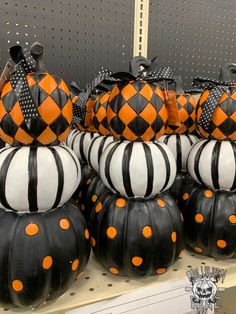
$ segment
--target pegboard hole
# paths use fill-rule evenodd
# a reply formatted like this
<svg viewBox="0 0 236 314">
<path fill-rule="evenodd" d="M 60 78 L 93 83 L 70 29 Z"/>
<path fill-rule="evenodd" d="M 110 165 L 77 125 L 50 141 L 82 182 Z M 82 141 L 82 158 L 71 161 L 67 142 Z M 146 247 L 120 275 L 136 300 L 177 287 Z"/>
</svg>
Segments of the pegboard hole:
<svg viewBox="0 0 236 314">
<path fill-rule="evenodd" d="M 96 289 L 93 288 L 89 288 L 89 291 L 94 291 Z"/>
</svg>

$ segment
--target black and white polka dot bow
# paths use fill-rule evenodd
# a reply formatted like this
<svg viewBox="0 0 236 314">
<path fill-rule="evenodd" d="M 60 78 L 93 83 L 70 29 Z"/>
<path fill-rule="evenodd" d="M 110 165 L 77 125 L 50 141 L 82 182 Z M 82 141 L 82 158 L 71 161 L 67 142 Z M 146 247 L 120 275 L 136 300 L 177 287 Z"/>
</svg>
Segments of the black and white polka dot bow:
<svg viewBox="0 0 236 314">
<path fill-rule="evenodd" d="M 202 108 L 202 113 L 198 123 L 205 131 L 209 131 L 208 130 L 210 126 L 210 122 L 214 111 L 217 106 L 222 95 L 228 88 L 228 87 L 236 84 L 236 83 L 230 82 L 224 82 L 206 78 L 196 77 L 193 81 L 193 85 L 196 87 L 204 89 L 208 89 L 210 93 L 209 96 L 205 102 L 204 106 Z"/>
<path fill-rule="evenodd" d="M 31 123 L 31 119 L 34 117 L 38 117 L 39 113 L 36 104 L 35 104 L 27 82 L 27 73 L 36 71 L 36 62 L 30 53 L 27 48 L 23 48 L 20 46 L 14 46 L 10 48 L 10 54 L 13 60 L 16 64 L 15 71 L 11 77 L 10 80 L 13 89 L 18 100 L 28 129 L 30 129 Z"/>
</svg>

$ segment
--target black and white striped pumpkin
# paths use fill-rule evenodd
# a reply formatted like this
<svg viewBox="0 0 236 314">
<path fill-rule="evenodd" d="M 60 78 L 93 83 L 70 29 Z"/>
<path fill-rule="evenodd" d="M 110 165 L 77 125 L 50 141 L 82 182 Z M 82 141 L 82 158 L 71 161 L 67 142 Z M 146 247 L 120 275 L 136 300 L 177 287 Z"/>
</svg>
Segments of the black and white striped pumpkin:
<svg viewBox="0 0 236 314">
<path fill-rule="evenodd" d="M 233 141 L 227 141 L 205 140 L 205 139 L 196 143 L 192 148 L 189 155 L 187 164 L 187 168 L 191 176 L 199 183 L 210 187 L 216 190 L 236 190 L 236 143 Z"/>
<path fill-rule="evenodd" d="M 169 148 L 165 144 L 156 142 L 134 142 L 124 141 L 122 142 L 116 142 L 109 144 L 101 156 L 100 165 L 100 175 L 105 185 L 113 191 L 129 197 L 150 197 L 154 196 L 158 193 L 168 189 L 172 184 L 176 175 L 176 162 L 174 157 Z"/>
<path fill-rule="evenodd" d="M 74 134 L 79 131 L 76 130 L 75 129 L 71 130 L 71 131 L 67 137 L 65 141 L 65 144 L 70 147 L 71 142 Z"/>
<path fill-rule="evenodd" d="M 177 166 L 177 170 L 180 171 L 186 171 L 187 162 L 187 158 L 193 144 L 197 142 L 199 140 L 196 136 L 188 134 L 180 134 L 182 135 L 177 134 L 174 134 L 170 135 L 164 135 L 157 140 L 163 143 L 164 143 L 169 147 L 173 154 L 176 160 Z"/>
<path fill-rule="evenodd" d="M 69 135 L 67 140 L 66 143 L 75 153 L 78 158 L 81 162 L 88 162 L 88 151 L 91 143 L 93 139 L 100 135 L 97 133 L 86 132 L 76 131 L 71 131 L 74 132 L 70 135 Z"/>
<path fill-rule="evenodd" d="M 30 211 L 32 212 L 43 211 L 61 206 L 70 199 L 81 180 L 81 169 L 80 164 L 73 151 L 66 146 L 35 147 L 26 146 L 22 147 L 8 147 L 0 150 L 0 208 L 4 209 L 20 211 L 21 212 Z"/>
<path fill-rule="evenodd" d="M 88 155 L 88 162 L 94 171 L 99 172 L 99 164 L 101 156 L 103 152 L 107 146 L 109 144 L 115 140 L 113 136 L 105 136 L 101 135 L 93 139 L 89 148 Z"/>
</svg>

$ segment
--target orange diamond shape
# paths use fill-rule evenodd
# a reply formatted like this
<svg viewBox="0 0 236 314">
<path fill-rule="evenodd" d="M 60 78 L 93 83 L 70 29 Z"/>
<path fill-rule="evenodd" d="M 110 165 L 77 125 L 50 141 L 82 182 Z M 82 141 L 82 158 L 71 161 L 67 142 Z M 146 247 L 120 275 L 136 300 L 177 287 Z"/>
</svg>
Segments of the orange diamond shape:
<svg viewBox="0 0 236 314">
<path fill-rule="evenodd" d="M 15 139 L 20 142 L 26 145 L 28 145 L 32 143 L 33 142 L 33 138 L 27 133 L 22 129 L 20 128 L 19 127 L 15 135 Z"/>
<path fill-rule="evenodd" d="M 219 107 L 217 107 L 213 113 L 212 118 L 213 123 L 217 126 L 218 126 L 224 122 L 228 117 L 228 115 Z"/>
<path fill-rule="evenodd" d="M 162 100 L 164 102 L 165 99 L 164 94 L 160 88 L 158 86 L 155 90 L 155 94 L 159 96 Z"/>
<path fill-rule="evenodd" d="M 155 133 L 152 128 L 153 127 L 149 127 L 141 137 L 143 141 L 150 141 L 155 137 Z"/>
<path fill-rule="evenodd" d="M 165 126 L 163 126 L 156 134 L 155 138 L 157 139 L 160 138 L 164 133 L 165 135 Z"/>
<path fill-rule="evenodd" d="M 159 116 L 161 117 L 164 124 L 167 124 L 168 117 L 168 113 L 167 109 L 165 105 L 164 104 L 158 113 Z"/>
<path fill-rule="evenodd" d="M 209 95 L 209 91 L 207 89 L 202 95 L 200 98 L 199 103 L 199 104 L 201 107 L 203 103 L 208 99 Z"/>
<path fill-rule="evenodd" d="M 45 91 L 50 95 L 57 87 L 57 84 L 54 78 L 50 74 L 46 74 L 46 76 L 40 81 L 38 85 Z"/>
<path fill-rule="evenodd" d="M 140 94 L 144 97 L 149 101 L 150 101 L 153 95 L 153 91 L 149 84 L 147 82 L 139 93 Z"/>
<path fill-rule="evenodd" d="M 63 108 L 62 111 L 62 115 L 65 117 L 69 124 L 71 123 L 73 118 L 72 103 L 70 99 L 69 99 L 67 103 Z"/>
<path fill-rule="evenodd" d="M 4 142 L 6 142 L 11 145 L 13 144 L 14 140 L 11 136 L 7 135 L 0 127 L 0 136 Z"/>
<path fill-rule="evenodd" d="M 99 125 L 99 132 L 104 135 L 110 135 L 110 131 L 102 125 Z"/>
<path fill-rule="evenodd" d="M 66 84 L 63 80 L 61 80 L 59 86 L 58 84 L 58 88 L 59 88 L 63 91 L 64 91 L 67 96 L 69 96 L 70 92 Z"/>
<path fill-rule="evenodd" d="M 223 103 L 223 102 L 229 98 L 229 94 L 228 96 L 227 92 L 224 92 L 220 98 L 219 102 L 218 103 L 219 105 Z"/>
<path fill-rule="evenodd" d="M 179 111 L 180 120 L 181 122 L 185 122 L 189 117 L 189 115 L 187 111 L 183 108 L 182 107 Z"/>
<path fill-rule="evenodd" d="M 48 96 L 38 108 L 38 110 L 42 119 L 47 123 L 49 124 L 53 122 L 61 113 L 61 111 L 58 106 L 50 96 Z"/>
<path fill-rule="evenodd" d="M 215 136 L 213 137 L 219 140 L 222 140 L 226 138 L 226 137 L 217 127 L 211 134 L 213 136 Z"/>
<path fill-rule="evenodd" d="M 1 100 L 0 101 L 0 122 L 7 113 L 7 111 L 6 111 L 4 106 Z"/>
<path fill-rule="evenodd" d="M 111 109 L 110 105 L 108 105 L 107 110 L 107 117 L 109 124 L 110 122 L 116 115 L 116 113 Z"/>
<path fill-rule="evenodd" d="M 24 116 L 23 116 L 19 102 L 17 101 L 13 108 L 12 109 L 10 113 L 11 116 L 13 120 L 16 124 L 16 125 L 20 126 L 21 124 L 24 120 Z"/>
<path fill-rule="evenodd" d="M 178 104 L 181 104 L 179 105 L 183 107 L 187 104 L 187 100 L 185 96 L 181 95 L 182 96 L 178 96 L 177 100 Z"/>
<path fill-rule="evenodd" d="M 137 94 L 137 92 L 133 85 L 130 83 L 126 85 L 121 91 L 121 93 L 123 97 L 126 101 L 133 97 L 133 96 Z"/>
<path fill-rule="evenodd" d="M 236 111 L 230 116 L 230 120 L 231 118 L 235 123 L 236 121 Z"/>
<path fill-rule="evenodd" d="M 127 127 L 126 127 L 123 132 L 122 135 L 124 138 L 130 141 L 136 141 L 138 137 Z"/>
<path fill-rule="evenodd" d="M 99 101 L 101 105 L 103 105 L 107 102 L 108 102 L 109 97 L 109 93 L 106 93 L 102 96 L 101 96 Z"/>
<path fill-rule="evenodd" d="M 125 123 L 127 124 L 133 120 L 133 118 L 137 116 L 137 113 L 130 107 L 128 103 L 125 103 L 120 110 L 118 114 L 119 118 Z"/>
<path fill-rule="evenodd" d="M 157 116 L 157 112 L 155 108 L 149 103 L 148 104 L 139 115 L 146 121 L 150 124 L 152 124 L 154 120 L 155 120 Z"/>
<path fill-rule="evenodd" d="M 41 133 L 41 134 L 37 139 L 41 144 L 46 145 L 50 144 L 51 143 L 57 139 L 57 137 L 53 131 L 51 130 L 49 126 Z"/>
<path fill-rule="evenodd" d="M 231 98 L 236 101 L 236 90 L 233 94 L 232 92 Z"/>
<path fill-rule="evenodd" d="M 228 136 L 231 140 L 235 141 L 236 139 L 236 131 L 235 131 L 229 136 Z"/>
<path fill-rule="evenodd" d="M 32 74 L 28 74 L 27 77 L 28 86 L 31 87 L 36 84 L 36 82 L 32 76 L 30 75 Z"/>
<path fill-rule="evenodd" d="M 67 127 L 65 131 L 58 136 L 58 140 L 61 142 L 65 141 L 65 140 L 68 135 L 70 131 L 70 127 Z"/>
<path fill-rule="evenodd" d="M 1 98 L 2 98 L 12 90 L 12 86 L 9 80 L 3 87 L 1 94 Z"/>
<path fill-rule="evenodd" d="M 119 87 L 118 89 L 118 85 L 115 85 L 112 89 L 109 96 L 109 102 L 111 102 L 120 92 Z"/>
<path fill-rule="evenodd" d="M 106 116 L 106 111 L 104 107 L 100 107 L 96 115 L 95 115 L 97 118 L 100 123 Z"/>
</svg>

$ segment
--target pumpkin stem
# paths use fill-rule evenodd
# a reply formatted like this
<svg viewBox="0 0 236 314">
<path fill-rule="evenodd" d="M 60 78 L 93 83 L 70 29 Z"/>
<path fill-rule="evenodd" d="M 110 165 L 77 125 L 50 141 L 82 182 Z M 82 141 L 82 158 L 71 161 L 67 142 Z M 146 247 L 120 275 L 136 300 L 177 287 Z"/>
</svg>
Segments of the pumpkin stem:
<svg viewBox="0 0 236 314">
<path fill-rule="evenodd" d="M 175 87 L 176 94 L 180 94 L 178 95 L 184 94 L 183 83 L 181 76 L 175 76 L 174 80 L 175 86 Z"/>
<path fill-rule="evenodd" d="M 150 67 L 152 61 L 144 57 L 140 56 L 135 56 L 137 57 L 133 57 L 130 63 L 130 73 L 136 77 L 137 77 L 141 70 L 140 68 L 142 65 L 145 69 L 146 68 Z"/>
<path fill-rule="evenodd" d="M 36 62 L 36 66 L 37 72 L 46 72 L 45 64 L 43 60 L 44 50 L 44 45 L 38 42 L 34 42 L 30 48 L 31 55 L 32 55 Z"/>
<path fill-rule="evenodd" d="M 222 66 L 220 74 L 220 81 L 222 81 L 228 83 L 232 82 L 233 81 L 232 74 L 236 74 L 236 63 L 232 63 L 228 62 L 223 65 L 225 66 Z"/>
</svg>

